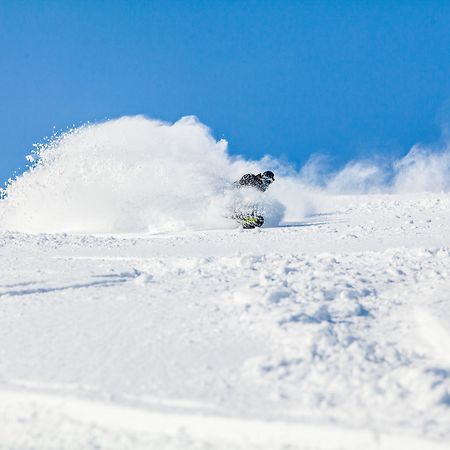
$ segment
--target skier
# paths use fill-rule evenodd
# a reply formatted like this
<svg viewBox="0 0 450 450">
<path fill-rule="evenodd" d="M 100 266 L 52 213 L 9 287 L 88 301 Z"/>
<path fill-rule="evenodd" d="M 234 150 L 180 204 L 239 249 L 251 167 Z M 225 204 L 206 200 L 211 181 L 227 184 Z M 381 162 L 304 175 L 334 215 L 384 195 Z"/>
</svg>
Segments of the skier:
<svg viewBox="0 0 450 450">
<path fill-rule="evenodd" d="M 248 173 L 242 176 L 240 180 L 235 182 L 234 185 L 237 188 L 251 187 L 263 192 L 266 190 L 275 179 L 273 171 L 266 171 L 256 175 Z M 260 227 L 264 224 L 264 217 L 254 210 L 248 213 L 235 212 L 233 217 L 237 222 L 241 224 L 243 228 L 248 229 Z"/>
<path fill-rule="evenodd" d="M 264 192 L 275 179 L 273 171 L 266 171 L 257 175 L 251 174 L 246 174 L 238 181 L 233 184 L 238 188 L 248 186 L 254 187 L 259 190 Z"/>
</svg>

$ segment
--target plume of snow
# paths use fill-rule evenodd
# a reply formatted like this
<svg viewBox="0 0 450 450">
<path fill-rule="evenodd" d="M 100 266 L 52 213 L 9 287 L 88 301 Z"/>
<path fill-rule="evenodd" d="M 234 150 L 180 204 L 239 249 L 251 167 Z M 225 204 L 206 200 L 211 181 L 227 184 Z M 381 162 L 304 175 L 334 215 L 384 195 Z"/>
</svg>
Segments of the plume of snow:
<svg viewBox="0 0 450 450">
<path fill-rule="evenodd" d="M 245 202 L 245 190 L 232 189 L 232 182 L 258 165 L 239 160 L 234 161 L 227 155 L 227 144 L 225 140 L 215 141 L 208 128 L 193 117 L 185 117 L 172 124 L 137 116 L 122 118 L 73 130 L 43 146 L 29 158 L 34 164 L 32 168 L 10 183 L 0 206 L 0 228 L 27 232 L 162 232 L 215 227 L 230 227 L 236 225 L 230 218 L 236 204 Z M 283 209 L 278 202 L 267 196 L 260 199 L 269 224 L 276 224 L 282 219 Z"/>
<path fill-rule="evenodd" d="M 267 226 L 276 226 L 282 221 L 298 221 L 320 208 L 322 200 L 334 195 L 351 194 L 430 192 L 450 191 L 450 146 L 445 144 L 438 147 L 414 146 L 405 157 L 387 164 L 368 160 L 350 161 L 339 171 L 330 171 L 326 156 L 315 155 L 298 171 L 268 155 L 259 161 L 248 161 L 241 157 L 230 157 L 227 151 L 227 142 L 223 140 L 216 141 L 207 127 L 190 115 L 172 124 L 139 116 L 121 118 L 72 130 L 39 147 L 28 159 L 32 164 L 29 170 L 10 182 L 6 189 L 0 192 L 0 228 L 28 232 L 162 232 L 233 227 L 237 225 L 231 217 L 236 210 L 257 208 L 265 217 Z M 276 181 L 264 195 L 249 189 L 233 189 L 233 182 L 246 173 L 257 173 L 265 170 L 275 171 Z"/>
<path fill-rule="evenodd" d="M 447 146 L 442 150 L 434 151 L 425 147 L 419 146 L 414 146 L 406 156 L 395 163 L 395 177 L 392 190 L 397 193 L 402 193 L 421 192 L 425 191 L 432 192 L 441 192 L 450 190 L 450 150 Z"/>
</svg>

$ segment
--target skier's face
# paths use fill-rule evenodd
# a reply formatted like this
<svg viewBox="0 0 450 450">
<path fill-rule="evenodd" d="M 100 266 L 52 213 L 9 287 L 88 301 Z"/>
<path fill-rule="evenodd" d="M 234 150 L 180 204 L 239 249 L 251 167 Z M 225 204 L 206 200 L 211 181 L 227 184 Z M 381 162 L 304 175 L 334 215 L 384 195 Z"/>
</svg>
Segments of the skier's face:
<svg viewBox="0 0 450 450">
<path fill-rule="evenodd" d="M 263 176 L 262 179 L 263 183 L 266 188 L 275 180 L 271 178 L 266 176 Z"/>
</svg>

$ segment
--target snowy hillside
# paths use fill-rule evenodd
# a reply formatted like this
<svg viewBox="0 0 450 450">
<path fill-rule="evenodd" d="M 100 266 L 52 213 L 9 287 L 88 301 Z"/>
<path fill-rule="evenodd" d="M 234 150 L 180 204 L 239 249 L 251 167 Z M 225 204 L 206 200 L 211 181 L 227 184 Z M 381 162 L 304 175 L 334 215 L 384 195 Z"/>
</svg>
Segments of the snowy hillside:
<svg viewBox="0 0 450 450">
<path fill-rule="evenodd" d="M 172 450 L 271 450 L 450 449 L 450 151 L 415 148 L 388 169 L 366 162 L 351 162 L 339 173 L 325 174 L 314 158 L 298 172 L 268 157 L 256 162 L 228 156 L 226 141 L 215 141 L 207 127 L 191 116 L 172 124 L 137 117 L 124 118 L 78 129 L 49 141 L 29 157 L 30 169 L 9 184 L 0 201 L 0 450 L 139 449 Z M 231 187 L 243 173 L 274 169 L 276 181 L 265 194 Z M 241 230 L 230 217 L 237 207 L 257 204 L 266 218 L 265 229 Z"/>
<path fill-rule="evenodd" d="M 4 231 L 0 236 L 0 449 L 317 449 L 450 449 L 450 195 L 442 194 L 329 197 L 317 213 L 297 223 L 259 230 L 236 230 L 190 231 L 156 235 L 24 234 Z"/>
</svg>

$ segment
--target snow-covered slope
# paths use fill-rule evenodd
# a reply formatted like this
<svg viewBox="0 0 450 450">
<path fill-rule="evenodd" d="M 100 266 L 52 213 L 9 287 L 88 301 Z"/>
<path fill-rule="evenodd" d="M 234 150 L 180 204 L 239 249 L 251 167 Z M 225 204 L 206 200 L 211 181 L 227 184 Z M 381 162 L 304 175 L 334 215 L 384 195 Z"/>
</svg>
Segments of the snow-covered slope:
<svg viewBox="0 0 450 450">
<path fill-rule="evenodd" d="M 299 222 L 258 230 L 229 229 L 153 235 L 25 234 L 4 231 L 0 236 L 0 449 L 305 449 L 450 449 L 450 194 L 392 195 L 324 197 L 314 215 Z"/>
</svg>

